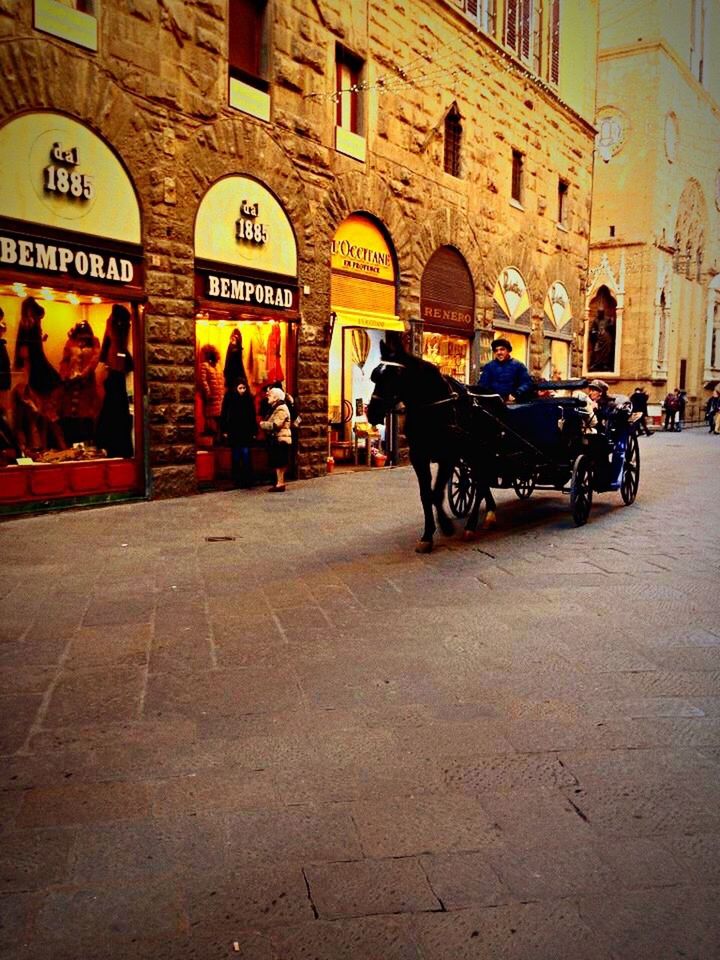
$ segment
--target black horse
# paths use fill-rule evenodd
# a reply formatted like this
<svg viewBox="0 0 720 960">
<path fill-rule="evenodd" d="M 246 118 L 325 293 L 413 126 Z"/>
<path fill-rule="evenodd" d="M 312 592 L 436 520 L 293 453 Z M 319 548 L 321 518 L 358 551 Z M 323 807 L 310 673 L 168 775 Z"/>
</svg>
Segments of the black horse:
<svg viewBox="0 0 720 960">
<path fill-rule="evenodd" d="M 490 490 L 489 476 L 482 462 L 482 446 L 473 443 L 473 418 L 472 403 L 463 384 L 441 374 L 438 367 L 407 352 L 399 339 L 380 343 L 381 362 L 371 374 L 375 387 L 367 412 L 369 422 L 376 426 L 401 401 L 406 411 L 405 431 L 409 448 L 409 458 L 417 476 L 425 523 L 424 529 L 416 545 L 416 552 L 431 552 L 436 526 L 432 508 L 437 516 L 437 523 L 444 535 L 452 535 L 455 527 L 444 506 L 445 491 L 455 465 L 461 457 L 470 468 L 476 493 L 467 521 L 465 531 L 467 538 L 472 537 L 477 527 L 480 503 L 484 499 L 487 507 L 486 526 L 495 521 L 495 503 Z M 431 463 L 438 464 L 434 486 L 432 482 Z"/>
</svg>

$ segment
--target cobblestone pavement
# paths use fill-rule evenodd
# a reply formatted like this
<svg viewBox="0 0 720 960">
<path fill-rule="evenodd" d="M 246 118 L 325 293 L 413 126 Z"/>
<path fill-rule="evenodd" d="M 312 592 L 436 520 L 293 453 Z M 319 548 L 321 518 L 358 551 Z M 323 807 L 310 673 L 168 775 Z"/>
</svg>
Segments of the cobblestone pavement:
<svg viewBox="0 0 720 960">
<path fill-rule="evenodd" d="M 431 557 L 412 552 L 421 519 L 414 478 L 408 468 L 349 473 L 290 485 L 284 497 L 244 491 L 15 520 L 0 526 L 1 708 L 0 957 L 54 960 L 141 960 L 239 958 L 246 960 L 464 960 L 651 960 L 720 958 L 720 675 L 718 439 L 698 430 L 641 441 L 643 464 L 639 501 L 627 509 L 616 494 L 598 497 L 587 527 L 573 528 L 567 496 L 539 493 L 526 503 L 500 493 L 500 529 L 471 543 L 441 538 Z"/>
</svg>

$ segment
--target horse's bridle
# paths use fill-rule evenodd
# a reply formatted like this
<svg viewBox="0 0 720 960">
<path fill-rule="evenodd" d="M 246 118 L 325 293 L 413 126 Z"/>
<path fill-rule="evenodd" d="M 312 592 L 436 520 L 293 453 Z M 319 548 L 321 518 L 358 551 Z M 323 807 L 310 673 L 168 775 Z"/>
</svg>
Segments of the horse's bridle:
<svg viewBox="0 0 720 960">
<path fill-rule="evenodd" d="M 417 405 L 421 409 L 428 408 L 454 402 L 458 399 L 459 394 L 450 387 L 450 395 L 445 398 L 427 403 Z M 406 369 L 405 365 L 399 362 L 386 360 L 381 360 L 380 366 L 391 366 Z M 373 392 L 371 398 L 385 403 L 386 399 Z"/>
</svg>

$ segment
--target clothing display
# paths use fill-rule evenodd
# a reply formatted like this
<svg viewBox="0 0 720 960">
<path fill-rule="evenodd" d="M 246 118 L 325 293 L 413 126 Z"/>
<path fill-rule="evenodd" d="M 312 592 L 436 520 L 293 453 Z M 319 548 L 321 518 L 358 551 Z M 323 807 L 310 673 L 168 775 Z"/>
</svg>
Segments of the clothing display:
<svg viewBox="0 0 720 960">
<path fill-rule="evenodd" d="M 130 329 L 130 314 L 126 307 L 115 303 L 108 319 L 99 360 L 108 369 L 104 384 L 104 397 L 95 430 L 96 447 L 106 450 L 108 457 L 132 457 L 134 453 L 132 430 L 132 418 L 127 390 L 127 376 L 133 369 L 133 360 L 128 348 Z"/>
<path fill-rule="evenodd" d="M 65 439 L 68 444 L 81 442 L 88 443 L 93 439 L 94 423 L 99 411 L 99 397 L 96 378 L 96 370 L 100 355 L 100 344 L 87 321 L 81 321 L 69 331 L 60 366 L 60 372 L 63 382 L 60 404 L 60 420 Z"/>
<path fill-rule="evenodd" d="M 244 368 L 243 357 L 243 342 L 242 333 L 238 327 L 232 331 L 229 344 L 227 349 L 223 371 L 224 379 L 226 388 L 230 389 L 240 380 L 247 381 L 247 376 Z"/>
</svg>

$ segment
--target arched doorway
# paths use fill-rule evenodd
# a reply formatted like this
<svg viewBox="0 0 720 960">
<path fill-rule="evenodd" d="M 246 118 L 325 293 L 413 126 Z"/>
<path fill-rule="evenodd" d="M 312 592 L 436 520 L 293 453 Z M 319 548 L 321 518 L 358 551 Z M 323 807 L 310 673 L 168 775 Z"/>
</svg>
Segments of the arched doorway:
<svg viewBox="0 0 720 960">
<path fill-rule="evenodd" d="M 587 359 L 586 368 L 588 373 L 602 373 L 615 374 L 617 367 L 617 304 L 607 287 L 603 285 L 598 290 L 590 302 L 586 353 Z"/>
</svg>

